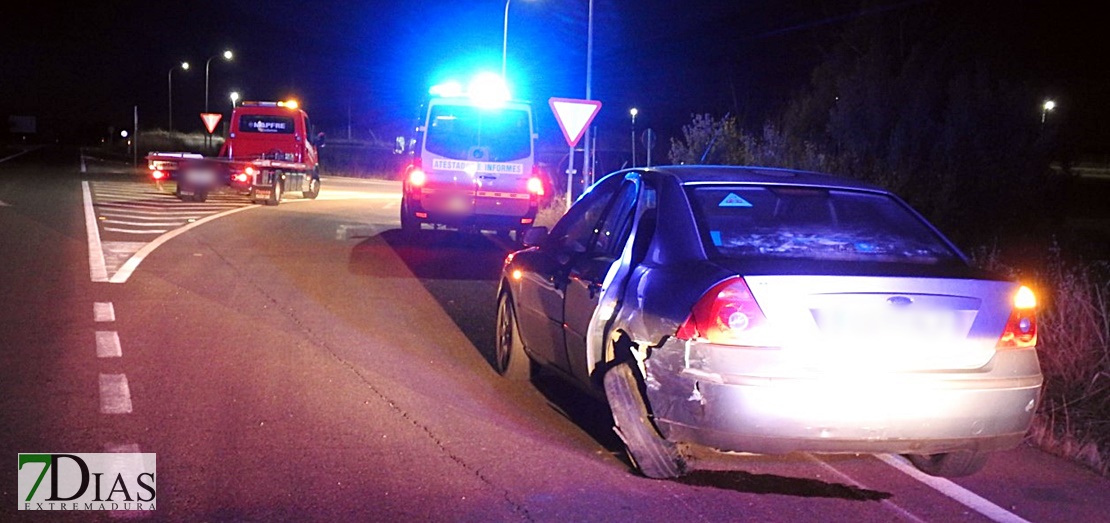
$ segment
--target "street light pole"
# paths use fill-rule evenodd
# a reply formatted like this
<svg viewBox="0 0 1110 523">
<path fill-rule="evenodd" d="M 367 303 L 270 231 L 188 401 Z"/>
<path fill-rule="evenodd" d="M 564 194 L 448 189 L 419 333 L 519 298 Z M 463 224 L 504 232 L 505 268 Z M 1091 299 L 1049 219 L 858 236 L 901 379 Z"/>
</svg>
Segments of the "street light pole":
<svg viewBox="0 0 1110 523">
<path fill-rule="evenodd" d="M 171 134 L 173 132 L 172 117 L 172 73 L 176 67 L 170 69 L 168 72 L 168 130 Z M 189 62 L 181 62 L 180 67 L 184 70 L 189 70 Z"/>
<path fill-rule="evenodd" d="M 214 55 L 206 60 L 205 75 L 205 113 L 209 112 L 209 83 L 210 61 L 222 55 Z M 231 60 L 233 56 L 231 50 L 227 50 L 222 53 L 223 58 L 226 60 Z"/>
<path fill-rule="evenodd" d="M 592 100 L 592 61 L 593 39 L 593 22 L 594 4 L 593 0 L 589 0 L 588 5 L 587 52 L 586 77 L 586 85 L 585 96 L 586 100 Z M 592 184 L 594 175 L 593 170 L 594 156 L 594 152 L 591 146 L 591 134 L 589 126 L 586 127 L 584 136 L 585 144 L 584 148 L 583 171 L 583 179 L 584 187 L 587 183 L 587 177 Z"/>
<path fill-rule="evenodd" d="M 209 78 L 210 62 L 221 55 L 213 55 L 206 60 L 205 75 L 205 113 L 209 113 Z M 225 50 L 222 55 L 225 60 L 231 60 L 233 56 L 231 50 Z M 205 141 L 206 145 L 210 145 L 211 133 L 208 133 L 205 137 Z"/>
<path fill-rule="evenodd" d="M 638 109 L 634 107 L 630 109 L 631 121 L 631 129 L 632 163 L 631 167 L 635 169 L 636 163 L 636 136 L 635 121 L 638 114 Z"/>
<path fill-rule="evenodd" d="M 501 72 L 501 76 L 504 81 L 506 74 L 507 41 L 508 20 L 509 8 L 511 0 L 506 0 L 505 5 L 504 14 L 503 37 L 502 57 Z"/>
</svg>

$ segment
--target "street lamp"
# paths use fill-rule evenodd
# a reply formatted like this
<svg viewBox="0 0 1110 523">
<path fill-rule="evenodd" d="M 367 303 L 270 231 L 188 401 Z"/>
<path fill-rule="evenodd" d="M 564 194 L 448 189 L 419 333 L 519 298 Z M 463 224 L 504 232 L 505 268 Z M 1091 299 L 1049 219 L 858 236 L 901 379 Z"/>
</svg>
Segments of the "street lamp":
<svg viewBox="0 0 1110 523">
<path fill-rule="evenodd" d="M 503 36 L 502 58 L 501 71 L 502 80 L 506 78 L 506 74 L 507 40 L 508 22 L 509 7 L 512 0 L 506 0 L 505 5 L 504 13 Z"/>
<path fill-rule="evenodd" d="M 638 114 L 638 109 L 634 107 L 630 109 L 631 121 L 631 133 L 632 155 L 632 163 L 631 167 L 635 168 L 636 164 L 636 138 L 635 121 Z"/>
<path fill-rule="evenodd" d="M 214 55 L 206 60 L 206 65 L 205 69 L 206 73 L 205 84 L 205 113 L 209 112 L 209 76 L 210 62 L 214 59 L 221 56 L 221 55 Z M 226 60 L 230 61 L 234 54 L 229 50 L 222 52 L 222 57 Z"/>
<path fill-rule="evenodd" d="M 168 110 L 169 108 L 168 117 L 168 129 L 171 134 L 173 132 L 172 117 L 172 73 L 177 67 L 169 69 L 168 74 Z M 181 62 L 180 68 L 187 71 L 189 68 L 189 62 Z"/>
<path fill-rule="evenodd" d="M 232 105 L 232 109 L 234 110 L 236 103 L 239 99 L 240 98 L 240 94 L 236 91 L 232 91 L 229 97 L 231 101 Z"/>
<path fill-rule="evenodd" d="M 1046 114 L 1051 111 L 1055 109 L 1056 104 L 1053 100 L 1049 99 L 1044 102 L 1042 108 L 1042 116 L 1041 123 L 1044 124 L 1046 119 Z"/>
</svg>

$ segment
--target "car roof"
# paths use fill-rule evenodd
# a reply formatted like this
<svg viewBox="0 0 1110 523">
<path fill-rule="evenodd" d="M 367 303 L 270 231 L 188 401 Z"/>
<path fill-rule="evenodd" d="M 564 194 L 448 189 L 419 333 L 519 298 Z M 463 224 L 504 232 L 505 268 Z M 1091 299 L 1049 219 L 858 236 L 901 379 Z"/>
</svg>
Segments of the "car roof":
<svg viewBox="0 0 1110 523">
<path fill-rule="evenodd" d="M 650 170 L 675 177 L 680 184 L 717 183 L 743 183 L 789 185 L 798 185 L 827 188 L 866 190 L 886 193 L 888 191 L 880 187 L 854 179 L 810 171 L 752 166 L 688 165 L 653 166 Z"/>
</svg>

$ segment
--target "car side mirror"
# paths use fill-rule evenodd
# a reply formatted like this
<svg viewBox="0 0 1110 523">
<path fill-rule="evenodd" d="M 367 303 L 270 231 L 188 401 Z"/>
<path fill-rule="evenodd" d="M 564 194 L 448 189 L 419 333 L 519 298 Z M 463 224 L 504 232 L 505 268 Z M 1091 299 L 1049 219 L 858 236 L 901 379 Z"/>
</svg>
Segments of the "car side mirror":
<svg viewBox="0 0 1110 523">
<path fill-rule="evenodd" d="M 521 242 L 525 247 L 537 246 L 544 242 L 548 235 L 548 228 L 544 226 L 534 226 L 525 231 L 523 238 Z"/>
</svg>

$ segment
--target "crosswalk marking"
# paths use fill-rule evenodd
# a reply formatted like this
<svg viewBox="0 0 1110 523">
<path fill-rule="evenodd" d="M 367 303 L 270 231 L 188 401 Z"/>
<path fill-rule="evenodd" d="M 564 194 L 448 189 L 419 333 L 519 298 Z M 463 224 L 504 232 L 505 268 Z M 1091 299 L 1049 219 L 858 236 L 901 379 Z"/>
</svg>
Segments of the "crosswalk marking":
<svg viewBox="0 0 1110 523">
<path fill-rule="evenodd" d="M 90 190 L 92 212 L 95 216 L 95 226 L 100 232 L 99 250 L 107 275 L 104 281 L 116 281 L 124 266 L 145 247 L 156 241 L 163 235 L 202 220 L 209 216 L 250 205 L 245 196 L 229 192 L 211 192 L 205 202 L 183 202 L 172 193 L 173 184 L 165 184 L 161 187 L 138 181 L 118 181 L 94 180 L 87 183 Z"/>
</svg>

